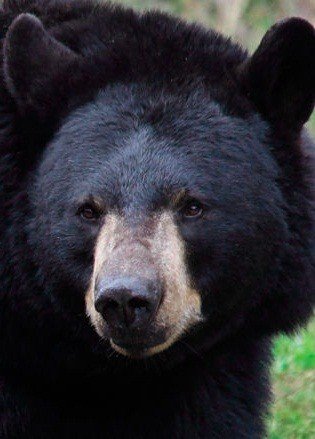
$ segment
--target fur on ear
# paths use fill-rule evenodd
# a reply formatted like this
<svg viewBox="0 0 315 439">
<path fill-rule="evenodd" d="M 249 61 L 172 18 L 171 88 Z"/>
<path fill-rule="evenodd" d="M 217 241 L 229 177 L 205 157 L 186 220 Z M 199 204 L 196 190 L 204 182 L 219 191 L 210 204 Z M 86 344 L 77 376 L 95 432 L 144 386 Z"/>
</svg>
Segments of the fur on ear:
<svg viewBox="0 0 315 439">
<path fill-rule="evenodd" d="M 38 112 L 44 112 L 52 107 L 52 101 L 58 94 L 58 87 L 64 88 L 65 77 L 69 78 L 76 67 L 77 62 L 79 57 L 70 49 L 58 41 L 45 30 L 41 21 L 35 16 L 31 14 L 23 13 L 16 18 L 9 28 L 4 43 L 4 79 L 10 93 L 22 111 L 24 111 L 30 108 Z"/>
<path fill-rule="evenodd" d="M 241 81 L 250 98 L 264 117 L 272 123 L 287 130 L 300 130 L 313 111 L 315 98 L 315 29 L 311 24 L 300 18 L 290 18 L 275 25 L 267 32 L 254 54 L 240 67 Z"/>
</svg>

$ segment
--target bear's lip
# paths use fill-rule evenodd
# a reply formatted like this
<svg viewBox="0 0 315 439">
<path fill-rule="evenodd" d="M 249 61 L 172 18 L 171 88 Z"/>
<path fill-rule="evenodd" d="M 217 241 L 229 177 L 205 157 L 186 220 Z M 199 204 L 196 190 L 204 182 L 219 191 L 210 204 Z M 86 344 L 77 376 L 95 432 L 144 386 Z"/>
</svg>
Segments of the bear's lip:
<svg viewBox="0 0 315 439">
<path fill-rule="evenodd" d="M 111 339 L 110 342 L 111 345 L 114 350 L 122 355 L 127 356 L 133 358 L 142 358 L 146 356 L 146 352 L 151 348 L 142 343 L 134 344 L 129 343 L 125 343 L 115 342 L 115 341 Z"/>
<path fill-rule="evenodd" d="M 140 357 L 149 356 L 151 351 L 155 349 L 157 346 L 164 345 L 169 336 L 169 332 L 164 328 L 151 327 L 144 330 L 136 330 L 136 329 L 128 331 L 109 331 L 106 338 L 108 338 L 113 349 L 123 355 L 135 358 Z"/>
<path fill-rule="evenodd" d="M 120 354 L 131 358 L 138 359 L 149 357 L 155 355 L 164 351 L 170 347 L 179 337 L 179 334 L 175 334 L 162 342 L 157 342 L 156 344 L 134 343 L 123 343 L 117 342 L 110 338 L 110 343 L 113 349 Z"/>
<path fill-rule="evenodd" d="M 122 354 L 132 357 L 142 357 L 147 356 L 149 351 L 157 346 L 161 345 L 165 343 L 166 339 L 165 333 L 158 332 L 153 335 L 152 333 L 145 336 L 145 333 L 141 336 L 133 334 L 134 335 L 129 334 L 128 336 L 122 337 L 110 337 L 110 343 L 113 349 Z"/>
</svg>

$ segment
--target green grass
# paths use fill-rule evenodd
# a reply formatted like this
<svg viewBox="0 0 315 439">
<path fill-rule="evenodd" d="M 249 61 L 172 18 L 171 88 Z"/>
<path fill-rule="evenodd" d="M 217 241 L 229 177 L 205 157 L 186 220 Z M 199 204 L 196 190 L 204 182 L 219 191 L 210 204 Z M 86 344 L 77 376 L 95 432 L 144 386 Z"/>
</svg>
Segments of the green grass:
<svg viewBox="0 0 315 439">
<path fill-rule="evenodd" d="M 313 115 L 310 120 L 308 124 L 308 128 L 313 138 L 315 138 L 315 115 L 313 112 Z"/>
<path fill-rule="evenodd" d="M 308 328 L 292 338 L 281 336 L 276 340 L 274 348 L 275 360 L 273 368 L 273 382 L 275 399 L 270 416 L 269 423 L 269 439 L 310 439 L 315 438 L 315 321 L 312 321 Z"/>
</svg>

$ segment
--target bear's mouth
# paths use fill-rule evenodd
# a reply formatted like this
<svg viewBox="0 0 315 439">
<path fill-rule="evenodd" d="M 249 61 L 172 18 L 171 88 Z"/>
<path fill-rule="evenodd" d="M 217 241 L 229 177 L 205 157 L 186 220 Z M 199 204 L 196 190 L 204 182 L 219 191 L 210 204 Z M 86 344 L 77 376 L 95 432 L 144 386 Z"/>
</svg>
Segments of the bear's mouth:
<svg viewBox="0 0 315 439">
<path fill-rule="evenodd" d="M 134 332 L 126 336 L 125 334 L 121 334 L 121 336 L 115 335 L 111 335 L 107 336 L 111 346 L 115 351 L 122 355 L 132 358 L 143 358 L 151 356 L 167 348 L 170 344 L 169 340 L 174 338 L 166 331 L 158 328 L 153 329 L 149 332 Z"/>
<path fill-rule="evenodd" d="M 152 356 L 162 352 L 170 347 L 178 338 L 180 334 L 175 334 L 163 341 L 156 342 L 156 344 L 150 343 L 148 344 L 143 342 L 133 343 L 128 343 L 116 342 L 112 339 L 110 339 L 110 343 L 112 348 L 121 355 L 136 359 L 140 359 Z"/>
</svg>

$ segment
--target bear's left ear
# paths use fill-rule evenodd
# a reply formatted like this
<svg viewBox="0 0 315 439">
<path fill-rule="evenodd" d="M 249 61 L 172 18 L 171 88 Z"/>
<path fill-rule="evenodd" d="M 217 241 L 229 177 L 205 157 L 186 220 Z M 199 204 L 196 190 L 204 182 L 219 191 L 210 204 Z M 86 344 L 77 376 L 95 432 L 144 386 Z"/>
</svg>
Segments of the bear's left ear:
<svg viewBox="0 0 315 439">
<path fill-rule="evenodd" d="M 9 92 L 16 102 L 21 111 L 33 110 L 41 115 L 64 104 L 64 97 L 67 93 L 67 86 L 77 67 L 78 56 L 69 48 L 54 38 L 44 27 L 42 23 L 36 16 L 29 14 L 21 14 L 11 24 L 5 38 L 3 50 L 3 60 L 4 80 Z"/>
<path fill-rule="evenodd" d="M 295 131 L 300 130 L 313 112 L 315 97 L 315 29 L 311 24 L 301 18 L 291 18 L 274 25 L 265 35 L 256 51 L 240 68 L 241 81 L 249 97 L 254 103 L 263 117 L 278 127 Z"/>
</svg>

